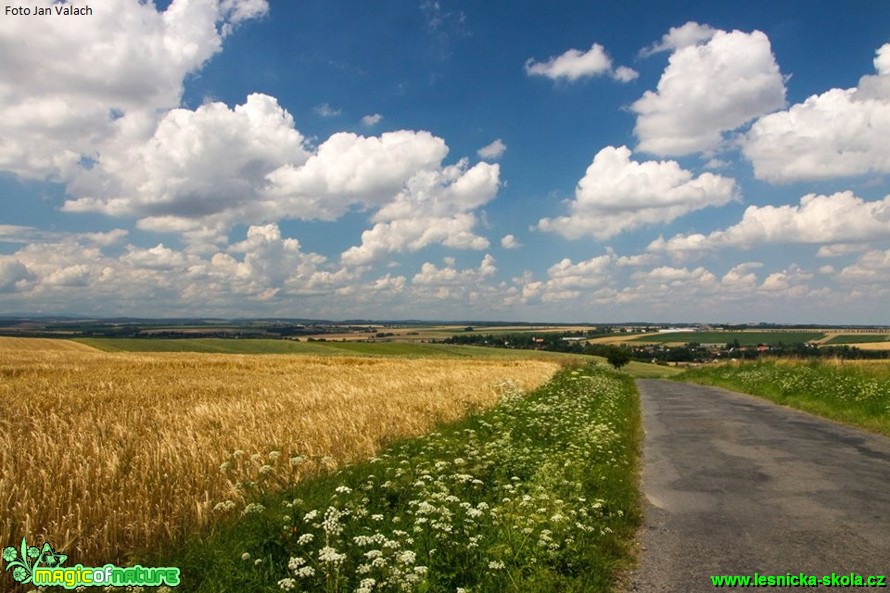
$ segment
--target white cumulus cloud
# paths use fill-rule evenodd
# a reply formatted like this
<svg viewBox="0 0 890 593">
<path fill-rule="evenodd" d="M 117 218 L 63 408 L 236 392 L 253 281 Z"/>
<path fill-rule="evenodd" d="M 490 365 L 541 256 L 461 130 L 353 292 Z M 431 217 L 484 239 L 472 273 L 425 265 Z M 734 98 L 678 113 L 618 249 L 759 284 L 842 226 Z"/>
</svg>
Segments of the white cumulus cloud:
<svg viewBox="0 0 890 593">
<path fill-rule="evenodd" d="M 474 232 L 478 220 L 474 211 L 495 197 L 499 184 L 499 168 L 497 164 L 479 163 L 472 167 L 463 159 L 458 164 L 436 170 L 422 172 L 412 177 L 394 200 L 383 207 L 372 218 L 374 227 L 362 233 L 362 244 L 350 248 L 342 254 L 342 261 L 350 266 L 367 265 L 389 254 L 407 251 L 413 252 L 432 244 L 439 244 L 458 249 L 487 249 L 490 241 Z"/>
<path fill-rule="evenodd" d="M 518 240 L 513 234 L 508 234 L 503 236 L 501 240 L 501 246 L 505 249 L 519 249 L 522 245 Z"/>
<path fill-rule="evenodd" d="M 568 216 L 541 219 L 537 225 L 540 230 L 556 232 L 568 238 L 577 238 L 588 235 L 601 239 L 607 239 L 622 232 L 646 225 L 667 223 L 687 213 L 707 207 L 726 204 L 737 197 L 736 185 L 732 179 L 709 173 L 705 173 L 697 177 L 674 161 L 633 161 L 628 147 L 609 147 L 603 149 L 595 156 L 584 177 L 579 181 Z"/>
<path fill-rule="evenodd" d="M 303 163 L 310 157 L 303 145 L 304 139 L 293 126 L 293 119 L 272 97 L 253 93 L 244 104 L 231 109 L 221 103 L 209 103 L 195 110 L 175 109 L 167 113 L 150 139 L 123 152 L 102 155 L 91 170 L 83 173 L 71 186 L 76 192 L 92 196 L 67 200 L 64 209 L 71 212 L 95 211 L 114 216 L 136 216 L 143 219 L 142 227 L 165 231 L 174 219 L 180 220 L 179 228 L 201 225 L 201 219 L 227 213 L 240 216 L 245 209 L 255 208 L 262 196 L 266 176 L 285 164 Z"/>
<path fill-rule="evenodd" d="M 0 107 L 4 115 L 0 123 L 0 168 L 25 178 L 67 181 L 79 168 L 83 159 L 91 159 L 135 138 L 140 140 L 151 134 L 158 114 L 179 106 L 184 78 L 195 71 L 221 49 L 224 37 L 240 22 L 263 15 L 268 9 L 266 0 L 174 0 L 164 12 L 158 12 L 154 4 L 133 0 L 108 0 L 92 5 L 93 15 L 72 27 L 68 19 L 0 18 L 0 46 L 4 57 L 0 62 Z"/>
<path fill-rule="evenodd" d="M 569 258 L 565 258 L 554 264 L 547 271 L 548 280 L 534 280 L 530 277 L 519 278 L 514 281 L 519 285 L 519 294 L 522 302 L 556 302 L 576 300 L 586 293 L 591 295 L 597 288 L 606 284 L 610 281 L 616 258 L 611 253 L 575 263 Z"/>
<path fill-rule="evenodd" d="M 334 108 L 326 102 L 315 107 L 314 111 L 322 117 L 328 118 L 338 116 L 343 112 L 339 109 Z"/>
<path fill-rule="evenodd" d="M 890 43 L 878 49 L 874 63 L 877 74 L 862 77 L 856 88 L 846 89 L 835 88 L 818 95 L 814 95 L 784 111 L 765 116 L 756 122 L 743 140 L 743 153 L 752 162 L 757 178 L 775 182 L 819 179 L 876 172 L 885 173 L 890 172 L 890 109 Z"/>
<path fill-rule="evenodd" d="M 364 116 L 361 120 L 362 125 L 368 127 L 372 127 L 379 123 L 383 118 L 382 114 L 377 113 Z"/>
<path fill-rule="evenodd" d="M 661 238 L 654 240 L 648 247 L 649 251 L 659 251 L 677 254 L 729 247 L 748 249 L 763 244 L 845 244 L 884 240 L 890 240 L 890 196 L 878 201 L 868 202 L 847 191 L 829 195 L 810 194 L 801 198 L 799 206 L 790 205 L 774 206 L 751 206 L 747 208 L 740 222 L 724 230 L 717 230 L 707 235 L 701 234 L 678 235 L 668 240 Z"/>
<path fill-rule="evenodd" d="M 643 57 L 647 57 L 659 52 L 668 51 L 672 51 L 695 45 L 710 40 L 718 31 L 707 25 L 703 25 L 693 21 L 690 21 L 679 27 L 673 27 L 664 35 L 660 41 L 646 48 L 640 52 Z"/>
<path fill-rule="evenodd" d="M 477 155 L 481 158 L 487 160 L 497 160 L 506 152 L 507 148 L 506 144 L 499 138 L 489 144 L 481 148 L 477 151 Z"/>
<path fill-rule="evenodd" d="M 590 77 L 608 74 L 620 82 L 628 82 L 636 78 L 638 74 L 628 67 L 622 66 L 613 71 L 612 60 L 602 45 L 594 43 L 589 50 L 585 51 L 570 49 L 558 56 L 550 57 L 546 62 L 538 62 L 531 58 L 526 61 L 525 70 L 529 76 L 542 76 L 555 80 L 565 80 L 572 82 L 585 77 Z"/>
<path fill-rule="evenodd" d="M 630 107 L 637 116 L 635 133 L 639 140 L 638 150 L 659 155 L 680 156 L 719 148 L 723 141 L 723 133 L 732 131 L 757 117 L 783 107 L 785 100 L 784 81 L 771 50 L 769 39 L 760 30 L 750 33 L 703 30 L 700 25 L 694 24 L 687 33 L 671 35 L 663 49 L 673 49 L 667 66 L 659 81 L 656 91 L 648 91 Z"/>
</svg>

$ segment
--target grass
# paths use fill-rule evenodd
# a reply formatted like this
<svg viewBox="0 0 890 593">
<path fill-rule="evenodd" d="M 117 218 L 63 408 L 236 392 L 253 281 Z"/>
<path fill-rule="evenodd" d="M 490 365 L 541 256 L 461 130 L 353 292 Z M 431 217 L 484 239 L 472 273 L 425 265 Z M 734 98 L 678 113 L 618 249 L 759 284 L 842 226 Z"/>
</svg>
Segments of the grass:
<svg viewBox="0 0 890 593">
<path fill-rule="evenodd" d="M 162 547 L 214 527 L 213 505 L 230 491 L 227 477 L 219 472 L 220 461 L 239 448 L 249 456 L 274 450 L 325 460 L 324 465 L 337 465 L 369 457 L 393 440 L 426 433 L 439 425 L 492 405 L 508 385 L 531 389 L 546 381 L 559 367 L 558 361 L 498 359 L 261 356 L 176 353 L 111 353 L 20 348 L 0 339 L 0 400 L 5 404 L 0 423 L 0 540 L 13 543 L 24 536 L 50 542 L 77 562 L 124 562 L 140 551 Z M 292 479 L 301 479 L 312 471 L 293 467 Z"/>
<path fill-rule="evenodd" d="M 680 380 L 723 387 L 763 397 L 775 402 L 890 436 L 890 364 L 885 362 L 865 364 L 838 361 L 824 362 L 782 361 L 770 360 L 753 363 L 737 363 L 691 369 L 676 377 Z"/>
<path fill-rule="evenodd" d="M 788 331 L 766 332 L 679 332 L 663 333 L 645 336 L 630 340 L 634 342 L 659 343 L 726 343 L 731 344 L 736 339 L 741 346 L 751 346 L 761 344 L 771 345 L 803 343 L 823 338 L 826 334 L 819 332 L 800 332 Z"/>
<path fill-rule="evenodd" d="M 183 592 L 272 591 L 475 593 L 576 591 L 601 592 L 614 590 L 617 575 L 629 566 L 633 539 L 641 514 L 637 490 L 637 459 L 641 435 L 638 401 L 631 378 L 596 365 L 566 370 L 525 398 L 519 391 L 507 393 L 495 407 L 420 438 L 400 442 L 371 459 L 283 490 L 275 485 L 279 469 L 308 460 L 247 456 L 237 452 L 224 462 L 226 474 L 235 486 L 231 497 L 216 504 L 216 511 L 231 518 L 211 536 L 196 538 L 173 554 L 152 559 L 155 565 L 175 564 L 183 569 Z"/>
</svg>

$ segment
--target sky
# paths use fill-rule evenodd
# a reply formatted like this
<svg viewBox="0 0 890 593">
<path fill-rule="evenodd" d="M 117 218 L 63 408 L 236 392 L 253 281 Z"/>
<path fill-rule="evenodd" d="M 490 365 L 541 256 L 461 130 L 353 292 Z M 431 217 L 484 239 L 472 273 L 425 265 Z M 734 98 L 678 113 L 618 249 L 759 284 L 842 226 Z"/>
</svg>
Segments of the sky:
<svg viewBox="0 0 890 593">
<path fill-rule="evenodd" d="M 885 0 L 677 2 L 398 0 L 209 0 L 65 2 L 22 0 L 0 12 L 0 314 L 160 317 L 268 317 L 589 322 L 629 321 L 739 323 L 889 324 L 890 311 L 890 9 Z M 85 15 L 55 14 L 55 9 L 89 6 Z"/>
</svg>

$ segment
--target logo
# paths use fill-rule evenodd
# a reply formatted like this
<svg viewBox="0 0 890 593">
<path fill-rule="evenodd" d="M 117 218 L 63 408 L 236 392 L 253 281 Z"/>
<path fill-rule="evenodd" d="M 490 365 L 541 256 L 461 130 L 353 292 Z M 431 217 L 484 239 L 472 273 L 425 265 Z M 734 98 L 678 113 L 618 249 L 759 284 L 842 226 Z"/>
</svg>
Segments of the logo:
<svg viewBox="0 0 890 593">
<path fill-rule="evenodd" d="M 62 567 L 68 556 L 55 551 L 49 542 L 44 543 L 42 548 L 28 545 L 24 537 L 18 550 L 15 546 L 4 547 L 2 554 L 6 572 L 12 571 L 12 579 L 21 584 L 32 584 L 39 587 L 46 586 L 59 586 L 69 589 L 80 587 L 103 586 L 126 587 L 130 586 L 153 587 L 165 585 L 174 587 L 180 585 L 180 569 L 175 567 L 143 567 L 139 565 L 123 567 L 108 563 L 101 567 L 85 567 L 80 564 L 70 567 Z"/>
</svg>

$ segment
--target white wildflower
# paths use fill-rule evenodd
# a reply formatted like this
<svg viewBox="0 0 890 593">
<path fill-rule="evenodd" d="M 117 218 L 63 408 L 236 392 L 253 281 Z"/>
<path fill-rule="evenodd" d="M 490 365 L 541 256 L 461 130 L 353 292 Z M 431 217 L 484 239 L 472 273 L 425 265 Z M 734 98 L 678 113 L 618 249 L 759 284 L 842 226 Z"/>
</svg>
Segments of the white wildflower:
<svg viewBox="0 0 890 593">
<path fill-rule="evenodd" d="M 346 555 L 337 552 L 337 550 L 329 546 L 324 546 L 319 552 L 319 560 L 326 563 L 334 564 L 338 564 L 342 562 L 346 559 Z"/>
</svg>

